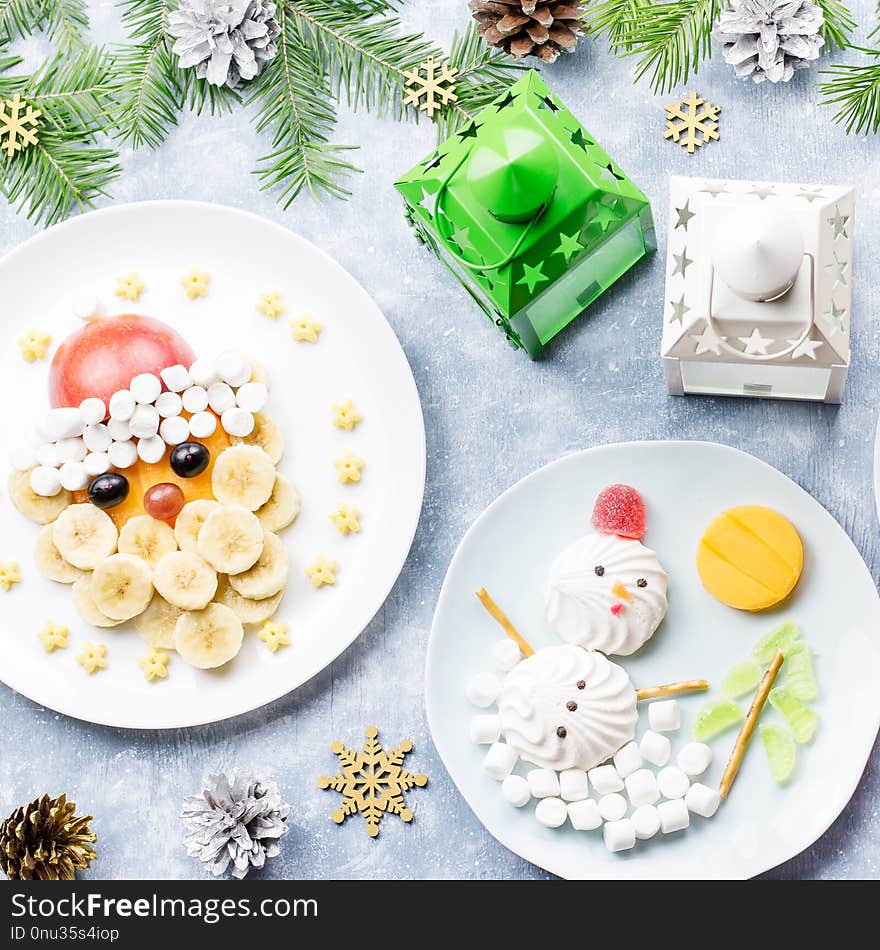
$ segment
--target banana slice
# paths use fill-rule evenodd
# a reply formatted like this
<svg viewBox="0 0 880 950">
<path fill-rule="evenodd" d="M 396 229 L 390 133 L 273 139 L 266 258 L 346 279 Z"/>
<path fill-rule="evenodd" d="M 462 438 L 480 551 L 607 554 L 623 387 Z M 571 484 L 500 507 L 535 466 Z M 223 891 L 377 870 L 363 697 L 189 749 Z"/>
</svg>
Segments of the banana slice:
<svg viewBox="0 0 880 950">
<path fill-rule="evenodd" d="M 248 436 L 242 438 L 236 437 L 232 439 L 234 444 L 245 444 L 258 447 L 265 451 L 275 466 L 280 462 L 284 449 L 284 440 L 277 426 L 268 416 L 261 412 L 256 412 L 254 416 L 255 427 Z"/>
<path fill-rule="evenodd" d="M 103 613 L 98 607 L 91 592 L 91 575 L 87 574 L 74 583 L 72 589 L 72 598 L 75 609 L 86 623 L 99 628 L 109 628 L 118 626 L 125 621 L 112 619 Z"/>
<path fill-rule="evenodd" d="M 226 575 L 220 575 L 218 579 L 218 586 L 214 601 L 230 608 L 245 625 L 260 624 L 270 619 L 276 612 L 284 594 L 283 590 L 273 596 L 258 600 L 254 600 L 241 596 L 232 588 Z"/>
<path fill-rule="evenodd" d="M 73 566 L 63 559 L 54 543 L 52 525 L 46 525 L 39 533 L 35 547 L 34 558 L 36 565 L 43 575 L 55 582 L 66 584 L 72 584 L 83 577 L 87 576 L 87 572 Z"/>
<path fill-rule="evenodd" d="M 72 505 L 62 511 L 53 525 L 53 541 L 60 554 L 68 563 L 85 570 L 94 569 L 116 551 L 118 534 L 115 524 L 105 512 L 89 503 Z"/>
<path fill-rule="evenodd" d="M 285 587 L 289 571 L 289 557 L 287 549 L 277 536 L 270 532 L 265 532 L 263 550 L 258 559 L 250 569 L 244 572 L 229 576 L 229 583 L 235 591 L 244 597 L 254 600 L 258 600 L 275 595 Z"/>
<path fill-rule="evenodd" d="M 238 506 L 222 506 L 207 517 L 198 535 L 198 553 L 219 573 L 241 573 L 254 565 L 262 552 L 264 531 L 257 517 L 245 508 Z"/>
<path fill-rule="evenodd" d="M 301 511 L 301 497 L 290 481 L 277 472 L 272 494 L 267 502 L 255 512 L 263 527 L 267 531 L 276 532 L 281 530 L 294 522 Z"/>
<path fill-rule="evenodd" d="M 176 650 L 185 661 L 200 669 L 211 669 L 221 666 L 236 656 L 241 648 L 243 637 L 243 624 L 231 609 L 221 604 L 211 603 L 205 609 L 185 613 L 179 618 L 175 627 L 174 638 Z"/>
<path fill-rule="evenodd" d="M 200 610 L 207 606 L 214 596 L 217 586 L 217 576 L 213 568 L 199 555 L 190 552 L 176 551 L 165 556 L 156 567 L 153 580 L 154 585 L 159 594 L 172 605 L 187 610 Z"/>
<path fill-rule="evenodd" d="M 108 617 L 115 620 L 123 621 L 131 619 L 144 612 L 150 601 L 153 593 L 152 574 L 150 566 L 143 560 L 130 554 L 118 553 L 107 558 L 96 567 L 91 578 L 91 593 L 99 610 Z"/>
<path fill-rule="evenodd" d="M 135 555 L 148 563 L 151 567 L 155 567 L 164 556 L 176 551 L 178 547 L 174 532 L 169 525 L 148 515 L 133 517 L 124 525 L 119 534 L 118 545 L 118 552 Z"/>
<path fill-rule="evenodd" d="M 14 505 L 19 512 L 38 524 L 44 525 L 55 521 L 61 513 L 73 503 L 73 496 L 69 491 L 63 490 L 53 497 L 43 497 L 33 492 L 30 483 L 30 471 L 13 471 L 10 475 L 8 481 L 8 493 Z"/>
<path fill-rule="evenodd" d="M 174 649 L 174 631 L 178 620 L 185 611 L 165 600 L 159 593 L 155 593 L 145 611 L 134 620 L 134 626 L 141 638 L 150 646 L 161 649 Z"/>
<path fill-rule="evenodd" d="M 268 501 L 274 487 L 275 469 L 270 457 L 264 450 L 254 445 L 237 444 L 229 447 L 219 454 L 215 462 L 212 473 L 212 488 L 215 498 L 224 505 L 240 505 L 252 511 L 256 510 Z"/>
<path fill-rule="evenodd" d="M 252 357 L 245 357 L 251 369 L 251 382 L 260 382 L 268 387 L 270 383 L 269 374 L 264 364 Z"/>
<path fill-rule="evenodd" d="M 197 541 L 199 532 L 206 519 L 211 512 L 221 507 L 218 502 L 211 500 L 195 500 L 184 505 L 176 519 L 174 529 L 175 538 L 180 549 L 191 553 L 198 553 Z"/>
</svg>

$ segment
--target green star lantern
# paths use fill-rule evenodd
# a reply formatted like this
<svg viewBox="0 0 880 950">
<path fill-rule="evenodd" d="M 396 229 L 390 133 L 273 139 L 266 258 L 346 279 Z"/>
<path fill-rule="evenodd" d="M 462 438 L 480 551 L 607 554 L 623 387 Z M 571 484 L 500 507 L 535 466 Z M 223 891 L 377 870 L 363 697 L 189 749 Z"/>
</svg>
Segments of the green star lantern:
<svg viewBox="0 0 880 950">
<path fill-rule="evenodd" d="M 537 358 L 546 344 L 644 256 L 657 248 L 649 201 L 556 98 L 537 72 L 531 71 L 395 184 L 406 204 L 406 214 L 418 236 L 451 271 L 513 344 Z"/>
</svg>

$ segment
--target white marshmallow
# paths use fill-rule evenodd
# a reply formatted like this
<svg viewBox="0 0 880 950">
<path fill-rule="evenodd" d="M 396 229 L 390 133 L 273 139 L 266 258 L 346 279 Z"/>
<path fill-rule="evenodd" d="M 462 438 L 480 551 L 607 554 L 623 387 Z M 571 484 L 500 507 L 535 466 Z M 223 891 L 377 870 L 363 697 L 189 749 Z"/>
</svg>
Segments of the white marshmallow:
<svg viewBox="0 0 880 950">
<path fill-rule="evenodd" d="M 587 831 L 594 830 L 601 826 L 602 820 L 596 801 L 591 798 L 569 803 L 567 807 L 569 818 L 574 829 L 581 831 Z"/>
<path fill-rule="evenodd" d="M 71 311 L 74 317 L 85 322 L 88 322 L 104 314 L 104 306 L 102 301 L 94 295 L 87 292 L 82 292 L 74 297 L 71 303 Z"/>
<path fill-rule="evenodd" d="M 683 799 L 677 799 L 661 802 L 657 807 L 660 819 L 662 833 L 667 834 L 685 829 L 689 826 L 689 814 L 688 809 Z"/>
<path fill-rule="evenodd" d="M 218 378 L 213 361 L 206 359 L 197 359 L 191 366 L 189 370 L 189 374 L 194 385 L 205 388 L 216 382 Z"/>
<path fill-rule="evenodd" d="M 131 441 L 125 441 L 121 442 L 114 442 L 108 450 L 108 455 L 111 465 L 117 469 L 125 469 L 130 467 L 137 461 L 138 455 L 137 446 Z"/>
<path fill-rule="evenodd" d="M 502 794 L 506 801 L 517 808 L 522 807 L 530 801 L 531 797 L 528 783 L 525 778 L 519 775 L 511 774 L 504 778 L 502 785 Z"/>
<path fill-rule="evenodd" d="M 545 798 L 538 802 L 535 811 L 535 816 L 539 823 L 545 827 L 550 828 L 557 828 L 562 826 L 565 822 L 568 816 L 567 808 L 564 802 L 560 798 Z"/>
<path fill-rule="evenodd" d="M 181 396 L 175 392 L 167 391 L 160 394 L 155 403 L 155 407 L 159 414 L 163 418 L 169 418 L 180 415 L 183 405 Z"/>
<path fill-rule="evenodd" d="M 669 760 L 671 753 L 671 744 L 669 738 L 659 733 L 648 730 L 644 734 L 640 742 L 639 749 L 644 760 L 657 767 L 665 766 Z"/>
<path fill-rule="evenodd" d="M 166 448 L 166 444 L 162 438 L 156 434 L 150 437 L 139 439 L 136 450 L 139 457 L 147 464 L 154 464 L 159 462 L 164 456 Z"/>
<path fill-rule="evenodd" d="M 188 370 L 182 364 L 176 364 L 160 371 L 160 376 L 163 382 L 169 391 L 176 393 L 180 393 L 192 385 L 192 379 Z"/>
<path fill-rule="evenodd" d="M 613 757 L 614 765 L 619 775 L 624 778 L 642 767 L 642 759 L 637 742 L 631 741 L 622 747 Z"/>
<path fill-rule="evenodd" d="M 61 486 L 68 491 L 78 491 L 84 489 L 87 485 L 90 479 L 87 471 L 84 465 L 81 461 L 68 461 L 63 464 L 59 471 Z"/>
<path fill-rule="evenodd" d="M 688 790 L 684 800 L 688 810 L 705 818 L 711 818 L 716 812 L 722 800 L 718 791 L 701 783 L 695 783 Z"/>
<path fill-rule="evenodd" d="M 483 761 L 483 768 L 494 778 L 500 781 L 511 773 L 518 760 L 518 754 L 512 746 L 502 742 L 497 742 L 491 745 Z"/>
<path fill-rule="evenodd" d="M 140 404 L 136 408 L 129 422 L 131 434 L 139 439 L 148 439 L 156 435 L 158 431 L 160 420 L 159 414 L 155 408 L 151 405 Z"/>
<path fill-rule="evenodd" d="M 622 790 L 624 786 L 623 782 L 614 766 L 610 764 L 605 764 L 597 767 L 595 767 L 588 772 L 589 782 L 598 794 L 602 795 Z"/>
<path fill-rule="evenodd" d="M 241 354 L 234 351 L 228 351 L 221 354 L 215 362 L 215 369 L 221 380 L 233 387 L 240 387 L 246 385 L 251 378 L 251 368 L 248 362 Z"/>
<path fill-rule="evenodd" d="M 133 437 L 127 420 L 113 419 L 112 417 L 107 423 L 107 429 L 113 441 L 118 442 L 124 442 L 128 441 Z"/>
<path fill-rule="evenodd" d="M 158 398 L 162 391 L 162 384 L 160 378 L 151 373 L 143 373 L 135 376 L 131 381 L 129 389 L 130 393 L 139 404 L 151 405 Z"/>
<path fill-rule="evenodd" d="M 678 799 L 684 797 L 689 787 L 690 783 L 688 777 L 682 770 L 675 766 L 669 766 L 660 770 L 657 776 L 657 783 L 661 793 L 665 798 L 672 799 Z"/>
<path fill-rule="evenodd" d="M 660 797 L 660 793 L 656 776 L 650 769 L 643 768 L 637 770 L 626 777 L 625 782 L 627 794 L 633 807 L 637 808 L 641 806 L 654 804 Z"/>
<path fill-rule="evenodd" d="M 627 803 L 625 798 L 621 795 L 617 793 L 611 793 L 601 797 L 598 802 L 598 810 L 603 819 L 607 821 L 617 821 L 625 816 L 627 809 Z"/>
<path fill-rule="evenodd" d="M 519 648 L 515 642 L 509 638 L 504 638 L 499 640 L 494 644 L 493 651 L 495 661 L 502 670 L 508 671 L 512 669 L 522 660 L 523 656 Z"/>
<path fill-rule="evenodd" d="M 238 388 L 235 395 L 236 403 L 240 408 L 252 413 L 258 412 L 264 408 L 268 398 L 268 390 L 264 383 L 256 382 L 248 382 Z"/>
<path fill-rule="evenodd" d="M 677 731 L 680 727 L 680 714 L 679 705 L 676 700 L 666 700 L 668 701 L 653 702 L 648 705 L 649 722 L 652 730 L 659 732 Z"/>
<path fill-rule="evenodd" d="M 196 438 L 206 438 L 213 434 L 216 428 L 217 422 L 217 418 L 214 413 L 207 411 L 193 413 L 189 421 L 191 435 Z"/>
<path fill-rule="evenodd" d="M 604 841 L 607 849 L 611 852 L 617 852 L 631 849 L 635 844 L 635 829 L 633 823 L 630 819 L 622 818 L 623 819 L 606 822 L 603 831 Z"/>
<path fill-rule="evenodd" d="M 190 426 L 187 420 L 181 416 L 174 416 L 174 417 L 163 419 L 159 428 L 159 434 L 163 441 L 172 446 L 180 444 L 188 439 L 190 432 Z"/>
<path fill-rule="evenodd" d="M 556 771 L 549 769 L 532 769 L 527 774 L 527 779 L 531 794 L 537 798 L 545 798 L 558 797 L 560 793 L 560 783 Z"/>
<path fill-rule="evenodd" d="M 677 764 L 684 773 L 690 776 L 697 776 L 706 771 L 712 761 L 712 750 L 707 744 L 696 742 L 690 742 L 681 749 L 677 756 Z"/>
<path fill-rule="evenodd" d="M 11 462 L 13 467 L 19 471 L 26 471 L 34 467 L 37 461 L 36 454 L 36 446 L 29 442 L 23 441 L 16 445 L 13 449 L 11 455 Z"/>
<path fill-rule="evenodd" d="M 201 385 L 194 385 L 183 392 L 182 399 L 183 406 L 186 411 L 192 413 L 203 412 L 208 406 L 208 398 L 207 391 Z"/>
<path fill-rule="evenodd" d="M 128 390 L 120 390 L 112 395 L 109 402 L 109 412 L 111 419 L 118 419 L 124 421 L 128 421 L 131 417 L 136 405 L 136 401 L 132 395 Z"/>
<path fill-rule="evenodd" d="M 110 459 L 108 454 L 104 453 L 89 453 L 85 458 L 83 464 L 88 475 L 93 478 L 106 473 L 110 467 Z"/>
<path fill-rule="evenodd" d="M 58 443 L 54 442 L 42 444 L 36 451 L 35 458 L 39 465 L 50 467 L 57 467 L 61 465 L 63 461 Z"/>
<path fill-rule="evenodd" d="M 56 468 L 43 465 L 39 465 L 32 470 L 30 476 L 30 485 L 35 494 L 44 497 L 53 497 L 59 493 L 62 487 L 60 473 Z"/>
<path fill-rule="evenodd" d="M 65 439 L 81 436 L 85 425 L 82 414 L 78 408 L 69 407 L 51 409 L 47 414 L 43 428 L 49 441 L 59 441 Z"/>
<path fill-rule="evenodd" d="M 97 397 L 89 397 L 81 402 L 79 408 L 85 426 L 89 426 L 96 425 L 103 422 L 107 413 L 106 407 L 103 401 Z"/>
<path fill-rule="evenodd" d="M 249 412 L 244 409 L 236 407 L 231 407 L 223 411 L 221 417 L 221 423 L 225 431 L 232 436 L 244 438 L 254 430 L 255 423 L 254 416 Z"/>
<path fill-rule="evenodd" d="M 582 800 L 588 798 L 588 782 L 587 773 L 580 769 L 573 768 L 564 770 L 559 773 L 560 793 L 563 799 L 570 802 Z"/>
<path fill-rule="evenodd" d="M 500 737 L 500 717 L 497 715 L 479 715 L 472 717 L 470 724 L 470 737 L 472 742 L 476 744 L 492 744 L 498 741 Z"/>
<path fill-rule="evenodd" d="M 472 704 L 481 708 L 486 708 L 493 705 L 496 701 L 500 692 L 501 685 L 495 674 L 488 672 L 483 672 L 474 675 L 467 684 L 466 693 L 467 698 Z"/>
<path fill-rule="evenodd" d="M 636 838 L 640 840 L 647 840 L 653 837 L 660 829 L 661 822 L 658 810 L 653 804 L 645 804 L 635 809 L 631 817 L 635 832 Z"/>
<path fill-rule="evenodd" d="M 208 404 L 213 411 L 219 415 L 231 407 L 235 406 L 235 395 L 231 387 L 224 382 L 218 382 L 211 385 L 207 390 Z"/>
<path fill-rule="evenodd" d="M 57 445 L 58 456 L 62 462 L 81 462 L 87 453 L 84 440 L 80 437 L 61 440 Z"/>
<path fill-rule="evenodd" d="M 86 448 L 91 452 L 105 452 L 109 447 L 112 441 L 111 433 L 107 425 L 100 423 L 87 425 L 83 434 L 83 440 Z M 127 422 L 121 424 L 127 427 Z"/>
</svg>

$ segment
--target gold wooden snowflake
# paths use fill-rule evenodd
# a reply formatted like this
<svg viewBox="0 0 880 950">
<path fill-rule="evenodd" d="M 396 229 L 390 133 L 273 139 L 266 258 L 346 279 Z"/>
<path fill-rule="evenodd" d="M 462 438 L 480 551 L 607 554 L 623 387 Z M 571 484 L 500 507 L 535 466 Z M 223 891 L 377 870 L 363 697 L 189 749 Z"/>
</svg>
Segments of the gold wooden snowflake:
<svg viewBox="0 0 880 950">
<path fill-rule="evenodd" d="M 444 63 L 441 68 L 432 56 L 422 64 L 404 74 L 408 90 L 403 103 L 416 106 L 430 117 L 442 107 L 458 100 L 454 86 L 458 72 Z"/>
<path fill-rule="evenodd" d="M 719 139 L 718 126 L 718 116 L 721 108 L 698 97 L 695 91 L 691 91 L 681 102 L 665 105 L 666 119 L 664 138 L 672 140 L 688 150 L 688 154 L 693 154 L 696 148 L 701 147 L 710 141 Z"/>
<path fill-rule="evenodd" d="M 339 825 L 349 816 L 359 813 L 365 818 L 368 836 L 375 837 L 379 834 L 379 823 L 385 813 L 396 814 L 405 822 L 413 821 L 413 813 L 406 805 L 403 794 L 415 786 L 424 787 L 429 779 L 423 774 L 412 774 L 402 767 L 406 756 L 413 748 L 410 740 L 404 740 L 394 750 L 386 751 L 377 740 L 378 728 L 370 726 L 364 731 L 367 739 L 362 751 L 347 749 L 342 742 L 334 742 L 331 749 L 339 758 L 342 770 L 332 777 L 324 776 L 318 777 L 319 788 L 339 791 L 343 796 L 341 806 L 330 815 L 331 819 Z"/>
<path fill-rule="evenodd" d="M 6 151 L 7 157 L 12 158 L 16 152 L 38 143 L 37 130 L 39 126 L 38 120 L 42 114 L 40 110 L 35 109 L 21 100 L 20 96 L 17 92 L 11 99 L 0 100 L 0 150 Z"/>
</svg>

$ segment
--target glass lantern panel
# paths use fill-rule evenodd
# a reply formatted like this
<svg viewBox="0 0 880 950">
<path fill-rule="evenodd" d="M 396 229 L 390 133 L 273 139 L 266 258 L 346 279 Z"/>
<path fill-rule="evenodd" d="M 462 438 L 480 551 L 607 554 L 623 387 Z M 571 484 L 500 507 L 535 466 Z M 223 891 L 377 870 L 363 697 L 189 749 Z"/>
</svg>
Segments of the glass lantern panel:
<svg viewBox="0 0 880 950">
<path fill-rule="evenodd" d="M 680 364 L 684 393 L 691 394 L 723 395 L 823 401 L 826 397 L 832 369 L 819 367 L 775 366 L 764 363 L 723 363 L 682 360 Z"/>
</svg>

